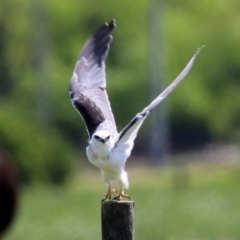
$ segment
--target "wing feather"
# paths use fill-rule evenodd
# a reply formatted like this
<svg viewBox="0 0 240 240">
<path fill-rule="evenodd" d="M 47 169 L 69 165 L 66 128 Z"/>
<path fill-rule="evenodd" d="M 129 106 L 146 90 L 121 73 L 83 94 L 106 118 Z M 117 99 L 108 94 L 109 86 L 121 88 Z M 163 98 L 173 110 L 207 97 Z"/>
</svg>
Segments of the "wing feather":
<svg viewBox="0 0 240 240">
<path fill-rule="evenodd" d="M 188 73 L 192 67 L 196 59 L 196 58 L 203 47 L 201 49 L 200 47 L 191 59 L 186 66 L 173 82 L 156 98 L 145 108 L 144 108 L 142 112 L 150 111 L 156 107 L 159 103 L 169 95 L 173 90 L 185 77 Z"/>
<path fill-rule="evenodd" d="M 192 58 L 191 59 L 186 66 L 173 82 L 157 97 L 146 107 L 131 120 L 128 125 L 127 124 L 119 134 L 116 140 L 115 146 L 122 145 L 126 144 L 127 143 L 131 144 L 133 147 L 133 143 L 142 124 L 145 119 L 150 112 L 152 110 L 165 98 L 166 98 L 171 91 L 181 82 L 188 73 L 192 67 L 194 63 L 197 56 L 201 50 L 203 48 L 199 48 Z"/>
<path fill-rule="evenodd" d="M 104 62 L 107 56 L 112 40 L 111 34 L 116 26 L 115 20 L 110 21 L 112 22 L 106 23 L 91 36 L 85 44 L 76 64 L 70 83 L 70 97 L 73 105 L 77 111 L 82 117 L 84 121 L 90 138 L 100 124 L 102 128 L 105 121 L 111 122 L 112 132 L 117 134 L 115 122 L 114 118 L 105 88 L 106 88 L 105 68 L 105 64 Z"/>
</svg>

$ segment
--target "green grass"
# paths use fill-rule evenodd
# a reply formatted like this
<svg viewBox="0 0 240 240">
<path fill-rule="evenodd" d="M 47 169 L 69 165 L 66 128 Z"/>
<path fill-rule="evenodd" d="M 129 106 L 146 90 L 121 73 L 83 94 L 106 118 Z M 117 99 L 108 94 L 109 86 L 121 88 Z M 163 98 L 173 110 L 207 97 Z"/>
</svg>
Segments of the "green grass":
<svg viewBox="0 0 240 240">
<path fill-rule="evenodd" d="M 174 239 L 240 239 L 240 169 L 235 166 L 213 165 L 196 165 L 176 169 L 172 168 L 154 169 L 143 167 L 138 168 L 128 167 L 130 186 L 128 192 L 135 203 L 135 227 L 137 240 Z M 86 170 L 63 187 L 39 186 L 23 188 L 18 215 L 16 220 L 11 229 L 5 237 L 5 240 L 95 240 L 101 239 L 100 204 L 100 200 L 106 190 L 100 175 L 98 171 Z"/>
</svg>

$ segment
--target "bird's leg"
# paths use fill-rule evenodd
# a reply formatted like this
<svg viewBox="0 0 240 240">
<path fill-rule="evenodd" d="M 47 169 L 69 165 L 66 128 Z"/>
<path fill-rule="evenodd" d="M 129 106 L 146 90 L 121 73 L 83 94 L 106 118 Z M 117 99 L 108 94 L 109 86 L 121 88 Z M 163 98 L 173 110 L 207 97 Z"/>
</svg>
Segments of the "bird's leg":
<svg viewBox="0 0 240 240">
<path fill-rule="evenodd" d="M 108 191 L 107 192 L 104 196 L 102 200 L 102 202 L 106 200 L 108 197 L 110 201 L 111 200 L 111 196 L 112 194 L 118 192 L 114 189 L 111 189 L 111 187 L 108 187 Z"/>
<path fill-rule="evenodd" d="M 114 196 L 113 200 L 118 200 L 119 201 L 123 199 L 121 198 L 126 198 L 130 199 L 130 196 L 124 193 L 124 192 L 123 188 L 121 188 L 119 193 L 115 198 Z"/>
</svg>

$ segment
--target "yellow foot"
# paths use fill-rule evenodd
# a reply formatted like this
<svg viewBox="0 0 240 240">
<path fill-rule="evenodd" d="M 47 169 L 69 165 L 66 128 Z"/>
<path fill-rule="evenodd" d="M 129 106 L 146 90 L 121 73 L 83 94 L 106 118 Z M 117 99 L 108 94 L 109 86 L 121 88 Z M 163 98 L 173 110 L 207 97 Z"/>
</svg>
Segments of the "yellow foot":
<svg viewBox="0 0 240 240">
<path fill-rule="evenodd" d="M 113 198 L 113 200 L 117 200 L 118 201 L 122 200 L 122 198 L 126 198 L 130 199 L 130 196 L 124 193 L 124 191 L 120 191 L 120 192 L 117 196 Z"/>
<path fill-rule="evenodd" d="M 117 193 L 117 190 L 113 189 L 108 189 L 108 192 L 106 193 L 101 201 L 102 202 L 106 200 L 108 197 L 110 201 L 111 200 L 111 196 L 113 193 Z"/>
</svg>

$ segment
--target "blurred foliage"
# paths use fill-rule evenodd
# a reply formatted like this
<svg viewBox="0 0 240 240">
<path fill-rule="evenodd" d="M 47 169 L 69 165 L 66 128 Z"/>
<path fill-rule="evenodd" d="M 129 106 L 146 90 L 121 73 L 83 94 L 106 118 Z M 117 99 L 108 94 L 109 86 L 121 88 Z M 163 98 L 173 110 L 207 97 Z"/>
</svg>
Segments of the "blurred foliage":
<svg viewBox="0 0 240 240">
<path fill-rule="evenodd" d="M 181 85 L 181 90 L 175 92 L 168 102 L 173 102 L 171 112 L 174 127 L 180 115 L 184 114 L 186 117 L 180 117 L 181 121 L 178 125 L 184 125 L 184 122 L 188 117 L 191 122 L 202 122 L 202 130 L 207 131 L 212 140 L 229 140 L 233 138 L 239 141 L 240 137 L 235 135 L 237 128 L 239 132 L 240 102 L 240 74 L 239 65 L 240 47 L 238 43 L 240 38 L 240 17 L 237 13 L 240 8 L 240 1 L 199 1 L 197 5 L 196 2 L 176 1 L 175 4 L 167 6 L 166 23 L 166 37 L 170 42 L 166 44 L 168 57 L 173 61 L 168 65 L 171 68 L 170 79 L 174 78 L 177 66 L 181 65 L 182 59 L 175 55 L 185 56 L 189 48 L 185 46 L 197 46 L 206 45 L 201 54 L 188 80 Z M 174 14 L 170 14 L 173 9 L 175 9 Z"/>
<path fill-rule="evenodd" d="M 0 114 L 0 139 L 1 147 L 3 146 L 8 152 L 10 157 L 17 168 L 23 182 L 27 183 L 38 182 L 50 182 L 56 184 L 63 182 L 67 176 L 73 165 L 73 159 L 75 158 L 74 151 L 71 146 L 62 140 L 63 138 L 55 129 L 46 129 L 35 122 L 34 118 L 26 117 L 26 114 L 20 113 L 17 109 L 10 105 L 6 104 L 2 104 Z"/>
<path fill-rule="evenodd" d="M 20 169 L 29 168 L 37 168 L 41 165 L 45 170 L 36 174 L 26 173 L 24 179 L 29 182 L 31 178 L 51 178 L 47 168 L 48 164 L 54 167 L 57 163 L 59 168 L 52 171 L 67 171 L 68 167 L 60 167 L 59 164 L 68 165 L 71 151 L 62 146 L 77 145 L 81 142 L 86 142 L 87 134 L 82 120 L 72 108 L 68 96 L 68 84 L 78 55 L 86 39 L 104 22 L 115 18 L 117 22 L 117 29 L 113 34 L 114 38 L 109 56 L 107 60 L 107 69 L 108 91 L 116 121 L 120 130 L 128 121 L 150 101 L 149 94 L 149 57 L 150 5 L 154 1 L 139 0 L 137 4 L 133 1 L 122 0 L 114 3 L 110 0 L 96 1 L 73 0 L 61 2 L 55 0 L 45 1 L 14 0 L 10 1 L 2 0 L 0 8 L 0 102 L 1 131 L 5 134 L 0 136 L 2 145 L 7 148 L 11 146 L 11 154 L 16 158 Z M 158 43 L 164 46 L 164 53 L 163 57 L 166 85 L 174 79 L 192 56 L 198 47 L 206 45 L 188 77 L 168 99 L 169 115 L 171 126 L 171 133 L 173 144 L 181 146 L 184 142 L 191 143 L 197 142 L 204 143 L 208 141 L 240 141 L 240 67 L 240 47 L 239 43 L 240 35 L 240 2 L 236 0 L 209 1 L 205 0 L 190 2 L 186 0 L 165 1 L 163 21 L 158 23 L 163 25 L 163 41 Z M 49 99 L 46 105 L 51 113 L 47 124 L 42 123 L 36 112 L 38 102 L 42 99 Z M 37 73 L 36 68 L 37 59 L 39 50 L 44 52 L 42 75 Z M 44 34 L 44 47 L 33 44 L 42 28 L 46 28 Z M 33 141 L 36 137 L 44 145 L 41 150 L 37 148 Z M 144 126 L 140 138 L 145 138 L 149 121 Z M 20 129 L 18 134 L 10 129 L 16 124 Z M 20 147 L 15 141 L 27 143 Z M 65 153 L 54 151 L 58 149 L 64 150 Z M 50 154 L 54 155 L 50 161 Z M 39 19 L 43 21 L 38 25 Z M 51 129 L 53 125 L 55 130 Z"/>
</svg>

